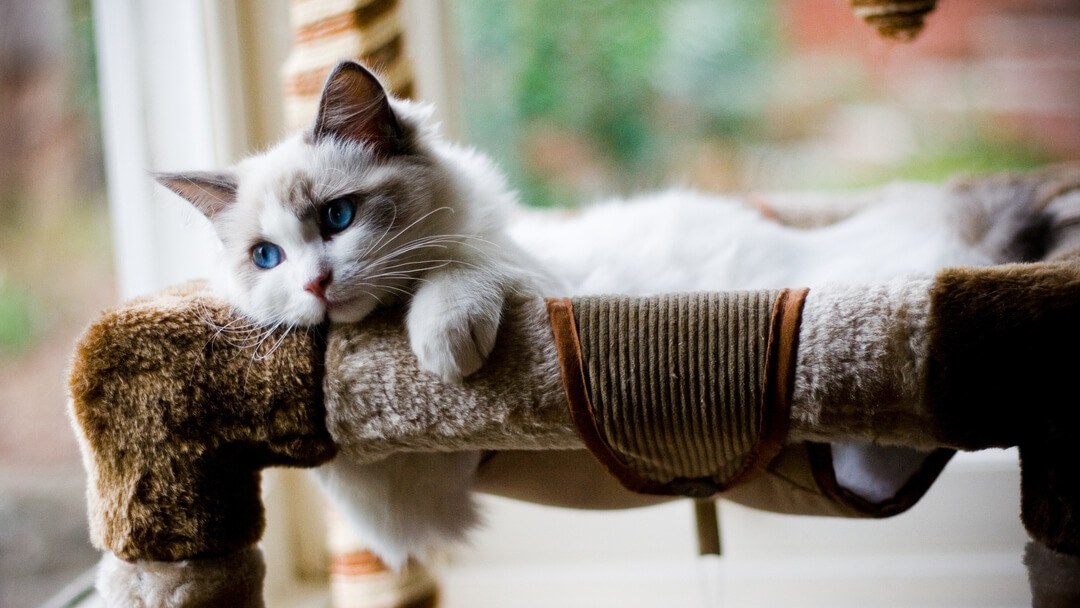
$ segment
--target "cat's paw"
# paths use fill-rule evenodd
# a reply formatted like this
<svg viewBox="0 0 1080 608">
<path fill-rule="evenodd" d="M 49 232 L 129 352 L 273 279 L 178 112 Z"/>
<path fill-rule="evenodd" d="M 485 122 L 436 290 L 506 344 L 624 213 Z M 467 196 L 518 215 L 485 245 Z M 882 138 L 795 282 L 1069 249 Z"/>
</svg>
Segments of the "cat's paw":
<svg viewBox="0 0 1080 608">
<path fill-rule="evenodd" d="M 407 318 L 407 326 L 411 347 L 422 369 L 435 374 L 447 382 L 458 383 L 482 367 L 494 346 L 501 317 L 503 298 L 492 294 L 478 294 L 444 284 L 439 286 L 429 285 L 417 291 L 412 300 Z"/>
</svg>

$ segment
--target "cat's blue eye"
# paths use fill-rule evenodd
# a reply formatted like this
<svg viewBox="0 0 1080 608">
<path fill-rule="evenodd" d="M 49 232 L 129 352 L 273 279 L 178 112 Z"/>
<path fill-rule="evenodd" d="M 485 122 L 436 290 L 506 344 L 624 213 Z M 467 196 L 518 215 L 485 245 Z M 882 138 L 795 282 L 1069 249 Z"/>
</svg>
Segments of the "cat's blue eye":
<svg viewBox="0 0 1080 608">
<path fill-rule="evenodd" d="M 253 263 L 257 266 L 264 269 L 269 269 L 278 266 L 284 259 L 284 252 L 280 247 L 272 243 L 266 242 L 261 242 L 254 246 L 251 254 Z"/>
<path fill-rule="evenodd" d="M 328 202 L 323 209 L 321 219 L 324 234 L 333 234 L 342 231 L 350 225 L 353 219 L 356 207 L 355 202 L 350 198 L 338 198 Z"/>
</svg>

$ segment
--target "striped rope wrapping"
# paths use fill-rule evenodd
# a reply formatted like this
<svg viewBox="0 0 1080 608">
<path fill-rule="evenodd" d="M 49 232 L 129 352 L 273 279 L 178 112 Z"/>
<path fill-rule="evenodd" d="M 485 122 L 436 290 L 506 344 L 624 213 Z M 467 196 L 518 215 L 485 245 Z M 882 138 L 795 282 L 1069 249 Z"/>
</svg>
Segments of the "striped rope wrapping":
<svg viewBox="0 0 1080 608">
<path fill-rule="evenodd" d="M 436 583 L 426 568 L 417 562 L 411 561 L 399 571 L 390 570 L 378 556 L 366 548 L 339 514 L 331 510 L 327 523 L 327 540 L 330 551 L 330 597 L 333 608 L 433 608 L 439 602 Z"/>
<path fill-rule="evenodd" d="M 290 17 L 293 33 L 293 46 L 284 66 L 285 118 L 287 130 L 296 131 L 307 127 L 315 117 L 322 88 L 330 72 L 336 64 L 345 59 L 357 60 L 374 70 L 391 93 L 400 98 L 410 98 L 413 93 L 413 75 L 405 47 L 398 0 L 290 0 Z M 438 595 L 436 583 L 421 564 L 411 563 L 400 572 L 393 572 L 376 556 L 364 547 L 363 540 L 329 507 L 330 590 L 332 605 L 338 608 L 427 608 L 436 604 Z"/>
<path fill-rule="evenodd" d="M 376 72 L 392 94 L 400 98 L 411 98 L 414 92 L 412 68 L 406 52 L 398 0 L 291 0 L 290 17 L 294 34 L 293 47 L 284 67 L 286 99 L 286 126 L 292 131 L 305 127 L 314 118 L 321 89 L 330 71 L 340 60 L 349 59 L 360 61 Z"/>
</svg>

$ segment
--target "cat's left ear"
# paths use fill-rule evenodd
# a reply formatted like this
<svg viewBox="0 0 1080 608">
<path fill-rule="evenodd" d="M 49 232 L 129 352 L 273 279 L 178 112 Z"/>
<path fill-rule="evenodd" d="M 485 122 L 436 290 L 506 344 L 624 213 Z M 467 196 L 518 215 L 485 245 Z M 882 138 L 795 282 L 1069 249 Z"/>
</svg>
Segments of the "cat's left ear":
<svg viewBox="0 0 1080 608">
<path fill-rule="evenodd" d="M 358 62 L 346 61 L 337 65 L 329 75 L 323 90 L 313 131 L 315 142 L 327 137 L 364 144 L 373 147 L 377 153 L 388 155 L 398 152 L 404 137 L 401 125 L 390 104 L 387 93 L 376 77 Z"/>
<path fill-rule="evenodd" d="M 237 182 L 234 176 L 228 172 L 192 172 L 188 173 L 158 173 L 153 176 L 161 184 L 188 201 L 210 219 L 235 202 L 237 197 Z"/>
</svg>

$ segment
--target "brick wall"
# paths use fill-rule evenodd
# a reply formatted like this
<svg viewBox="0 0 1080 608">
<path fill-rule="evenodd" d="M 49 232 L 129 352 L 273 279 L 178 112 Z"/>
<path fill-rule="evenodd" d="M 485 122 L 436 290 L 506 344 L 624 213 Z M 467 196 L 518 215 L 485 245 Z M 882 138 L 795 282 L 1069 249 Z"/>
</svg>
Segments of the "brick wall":
<svg viewBox="0 0 1080 608">
<path fill-rule="evenodd" d="M 1029 142 L 1058 158 L 1080 157 L 1080 2 L 1069 0 L 940 0 L 937 10 L 929 15 L 926 29 L 915 42 L 907 44 L 878 39 L 872 29 L 855 19 L 844 0 L 783 0 L 780 4 L 785 37 L 796 53 L 834 52 L 852 54 L 863 62 L 881 93 L 922 112 L 954 115 L 961 113 L 989 122 L 998 131 Z"/>
</svg>

